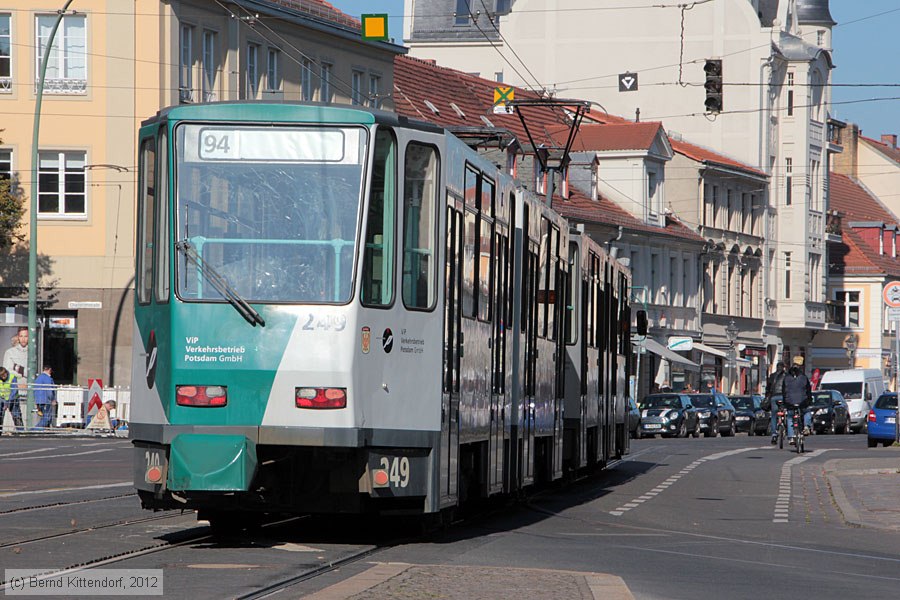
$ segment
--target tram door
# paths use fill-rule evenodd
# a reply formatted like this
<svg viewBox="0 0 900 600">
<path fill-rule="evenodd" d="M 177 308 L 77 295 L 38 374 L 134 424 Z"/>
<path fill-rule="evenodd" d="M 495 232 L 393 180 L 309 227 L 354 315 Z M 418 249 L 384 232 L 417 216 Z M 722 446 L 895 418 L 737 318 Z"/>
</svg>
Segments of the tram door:
<svg viewBox="0 0 900 600">
<path fill-rule="evenodd" d="M 494 308 L 491 347 L 492 363 L 490 445 L 490 486 L 492 491 L 500 489 L 503 483 L 503 478 L 506 419 L 506 373 L 507 369 L 506 330 L 509 316 L 508 311 L 508 263 L 509 249 L 507 226 L 497 223 L 493 241 L 494 254 L 493 303 Z"/>
<path fill-rule="evenodd" d="M 459 211 L 453 207 L 453 199 L 448 197 L 446 225 L 445 301 L 444 328 L 444 342 L 442 398 L 441 444 L 442 448 L 441 481 L 442 496 L 447 496 L 451 501 L 457 497 L 458 471 L 460 375 L 460 358 L 461 344 L 460 321 L 460 299 L 462 240 L 462 217 Z"/>
</svg>

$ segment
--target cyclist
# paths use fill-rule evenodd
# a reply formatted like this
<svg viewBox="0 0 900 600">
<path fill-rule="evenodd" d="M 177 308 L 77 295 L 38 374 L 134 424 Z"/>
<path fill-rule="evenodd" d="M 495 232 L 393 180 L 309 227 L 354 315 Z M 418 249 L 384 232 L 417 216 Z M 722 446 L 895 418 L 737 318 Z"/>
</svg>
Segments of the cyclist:
<svg viewBox="0 0 900 600">
<path fill-rule="evenodd" d="M 804 358 L 800 356 L 795 356 L 792 361 L 792 365 L 784 379 L 782 389 L 784 405 L 788 412 L 786 416 L 787 434 L 793 444 L 793 424 L 792 413 L 799 410 L 803 414 L 804 409 L 812 404 L 811 383 L 803 371 Z"/>
<path fill-rule="evenodd" d="M 775 444 L 777 440 L 777 407 L 772 405 L 772 397 L 782 392 L 783 381 L 786 374 L 784 362 L 779 361 L 776 365 L 776 370 L 771 373 L 767 381 L 765 399 L 763 403 L 763 409 L 771 411 L 771 427 L 772 435 L 771 444 Z"/>
</svg>

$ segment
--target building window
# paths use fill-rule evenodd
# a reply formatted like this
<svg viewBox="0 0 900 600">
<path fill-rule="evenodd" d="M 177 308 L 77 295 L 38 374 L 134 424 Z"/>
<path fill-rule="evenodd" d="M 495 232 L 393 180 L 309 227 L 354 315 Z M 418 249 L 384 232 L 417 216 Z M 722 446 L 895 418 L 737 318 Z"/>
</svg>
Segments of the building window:
<svg viewBox="0 0 900 600">
<path fill-rule="evenodd" d="M 835 299 L 838 305 L 837 317 L 838 323 L 844 327 L 857 328 L 860 324 L 860 292 L 856 291 L 847 291 L 841 290 L 835 292 Z"/>
<path fill-rule="evenodd" d="M 495 12 L 503 14 L 510 12 L 510 0 L 496 0 L 496 7 Z"/>
<path fill-rule="evenodd" d="M 82 94 L 86 92 L 87 65 L 86 58 L 86 17 L 82 15 L 65 15 L 54 39 L 48 58 L 44 87 L 44 91 L 48 93 L 64 94 L 71 93 Z M 44 52 L 51 32 L 57 18 L 56 14 L 37 16 L 37 36 L 35 81 L 38 82 Z"/>
<path fill-rule="evenodd" d="M 375 108 L 381 108 L 381 102 L 379 97 L 380 83 L 380 76 L 374 75 L 370 75 L 369 78 L 368 106 Z"/>
<path fill-rule="evenodd" d="M 40 216 L 66 216 L 79 215 L 86 215 L 85 152 L 39 152 L 38 197 L 38 211 Z"/>
<path fill-rule="evenodd" d="M 281 88 L 280 59 L 280 51 L 269 48 L 267 56 L 267 72 L 266 91 L 271 92 L 278 92 Z"/>
<path fill-rule="evenodd" d="M 647 198 L 648 204 L 648 208 L 650 216 L 656 216 L 659 212 L 657 205 L 657 174 L 654 172 L 648 172 L 648 193 Z"/>
<path fill-rule="evenodd" d="M 682 266 L 682 287 L 681 285 L 682 293 L 682 306 L 688 307 L 690 304 L 688 299 L 691 291 L 690 282 L 690 259 L 683 259 Z"/>
<path fill-rule="evenodd" d="M 202 62 L 202 71 L 203 73 L 202 82 L 203 102 L 216 101 L 215 87 L 217 66 L 216 61 L 216 45 L 217 35 L 214 31 L 203 31 Z"/>
<path fill-rule="evenodd" d="M 353 70 L 351 77 L 351 104 L 359 106 L 363 104 L 362 99 L 362 85 L 363 73 Z"/>
<path fill-rule="evenodd" d="M 247 90 L 247 99 L 256 99 L 258 90 L 259 79 L 258 62 L 258 56 L 259 46 L 255 44 L 248 44 L 246 62 Z"/>
<path fill-rule="evenodd" d="M 787 95 L 787 116 L 793 116 L 794 110 L 794 90 L 792 89 L 794 84 L 794 73 L 791 72 L 787 74 L 787 84 L 788 88 Z"/>
<path fill-rule="evenodd" d="M 0 14 L 0 92 L 11 91 L 11 51 L 12 47 L 11 36 L 11 16 L 8 14 Z"/>
<path fill-rule="evenodd" d="M 332 65 L 322 62 L 320 70 L 320 96 L 319 98 L 320 102 L 326 103 L 331 102 L 332 98 L 331 82 L 332 72 Z"/>
<path fill-rule="evenodd" d="M 790 206 L 792 203 L 792 158 L 789 157 L 785 159 L 785 205 Z"/>
<path fill-rule="evenodd" d="M 179 100 L 182 102 L 193 102 L 193 49 L 192 45 L 194 28 L 188 25 L 182 25 L 180 29 L 180 47 L 179 70 Z"/>
<path fill-rule="evenodd" d="M 468 25 L 471 17 L 469 4 L 469 0 L 456 0 L 455 21 L 455 25 L 460 26 Z"/>
<path fill-rule="evenodd" d="M 301 62 L 300 76 L 301 96 L 301 100 L 308 102 L 313 100 L 313 87 L 312 83 L 314 63 L 309 59 L 303 59 Z"/>
<path fill-rule="evenodd" d="M 792 252 L 784 252 L 784 288 L 783 293 L 786 300 L 791 299 L 791 256 Z"/>
<path fill-rule="evenodd" d="M 0 181 L 10 181 L 12 178 L 12 150 L 0 150 Z"/>
<path fill-rule="evenodd" d="M 822 47 L 824 46 L 825 40 L 825 31 L 823 30 L 818 30 L 817 33 L 817 46 Z"/>
</svg>

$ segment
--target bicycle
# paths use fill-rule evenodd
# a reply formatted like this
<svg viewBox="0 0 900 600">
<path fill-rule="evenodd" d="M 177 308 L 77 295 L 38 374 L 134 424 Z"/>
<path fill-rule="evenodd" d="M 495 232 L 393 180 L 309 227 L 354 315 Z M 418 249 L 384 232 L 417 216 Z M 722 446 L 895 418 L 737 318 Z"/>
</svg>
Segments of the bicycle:
<svg viewBox="0 0 900 600">
<path fill-rule="evenodd" d="M 786 421 L 786 411 L 782 403 L 779 402 L 777 406 L 776 434 L 778 446 L 779 449 L 783 449 L 784 441 L 787 432 Z"/>
<path fill-rule="evenodd" d="M 794 444 L 798 454 L 802 454 L 804 451 L 804 438 L 805 440 L 803 421 L 803 411 L 801 407 L 797 407 L 792 412 L 792 417 L 794 432 Z"/>
</svg>

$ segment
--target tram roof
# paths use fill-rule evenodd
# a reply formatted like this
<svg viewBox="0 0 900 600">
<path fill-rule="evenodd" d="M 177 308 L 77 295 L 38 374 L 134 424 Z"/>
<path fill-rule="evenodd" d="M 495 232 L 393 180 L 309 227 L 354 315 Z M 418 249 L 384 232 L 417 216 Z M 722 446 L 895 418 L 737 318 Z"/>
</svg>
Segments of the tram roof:
<svg viewBox="0 0 900 600">
<path fill-rule="evenodd" d="M 295 103 L 271 101 L 236 101 L 234 102 L 219 102 L 178 105 L 163 108 L 154 116 L 142 122 L 142 126 L 152 125 L 163 120 L 194 120 L 240 122 L 245 121 L 279 123 L 303 123 L 356 124 L 369 125 L 377 123 L 398 127 L 406 127 L 425 131 L 442 132 L 444 128 L 434 124 L 409 118 L 392 112 L 361 107 L 318 103 Z"/>
</svg>

